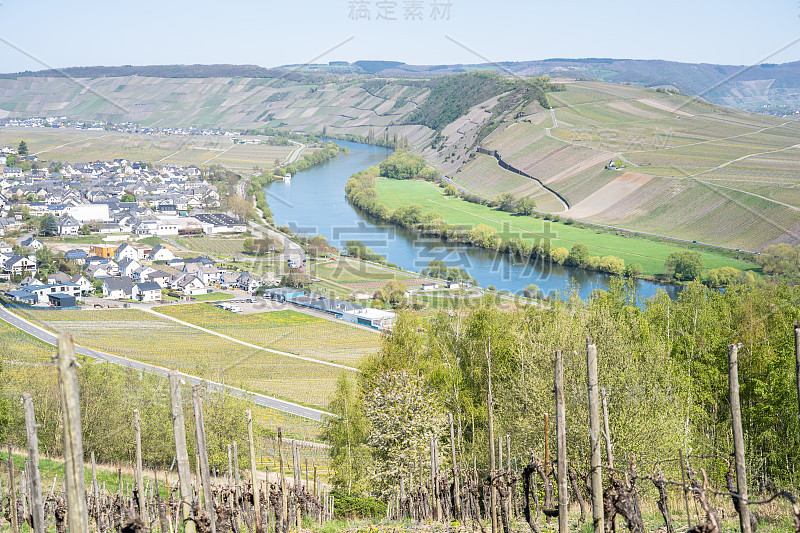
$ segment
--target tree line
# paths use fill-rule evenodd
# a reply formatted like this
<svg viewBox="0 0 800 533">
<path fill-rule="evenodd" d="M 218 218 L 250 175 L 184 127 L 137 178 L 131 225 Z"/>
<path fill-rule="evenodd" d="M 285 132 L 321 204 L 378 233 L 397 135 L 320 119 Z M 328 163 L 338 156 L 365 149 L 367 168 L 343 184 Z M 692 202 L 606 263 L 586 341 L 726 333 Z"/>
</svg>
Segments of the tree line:
<svg viewBox="0 0 800 533">
<path fill-rule="evenodd" d="M 728 392 L 728 345 L 739 342 L 739 367 L 741 401 L 749 479 L 756 492 L 797 486 L 800 480 L 796 465 L 800 459 L 800 429 L 798 425 L 793 322 L 800 318 L 800 286 L 741 286 L 721 293 L 696 284 L 686 288 L 674 302 L 663 292 L 641 306 L 631 285 L 617 279 L 607 291 L 596 291 L 586 304 L 572 291 L 545 308 L 530 306 L 502 309 L 491 305 L 427 318 L 404 312 L 376 355 L 364 360 L 357 380 L 342 376 L 329 409 L 339 417 L 327 419 L 323 435 L 332 446 L 333 483 L 348 492 L 385 497 L 398 491 L 400 478 L 415 470 L 420 456 L 426 457 L 432 439 L 449 449 L 448 415 L 454 416 L 457 461 L 465 468 L 474 464 L 484 473 L 488 466 L 487 392 L 493 382 L 495 435 L 511 434 L 511 460 L 526 464 L 532 451 L 543 457 L 545 435 L 542 423 L 545 413 L 554 413 L 553 360 L 555 350 L 563 350 L 568 460 L 585 470 L 588 462 L 589 436 L 586 382 L 585 338 L 592 335 L 597 346 L 600 384 L 606 391 L 615 455 L 624 463 L 635 456 L 637 464 L 650 464 L 675 455 L 678 448 L 698 456 L 728 456 L 732 450 L 731 413 Z M 726 469 L 711 457 L 693 465 L 705 468 L 714 483 L 724 486 Z M 449 464 L 448 454 L 441 454 L 444 468 Z"/>
</svg>

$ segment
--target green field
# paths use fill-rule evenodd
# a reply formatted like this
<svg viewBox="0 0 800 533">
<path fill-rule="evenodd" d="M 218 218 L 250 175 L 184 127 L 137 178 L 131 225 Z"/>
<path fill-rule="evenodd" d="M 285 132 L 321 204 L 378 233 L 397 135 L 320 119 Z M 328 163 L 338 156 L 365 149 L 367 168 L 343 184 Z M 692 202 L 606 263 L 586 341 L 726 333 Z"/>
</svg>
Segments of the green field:
<svg viewBox="0 0 800 533">
<path fill-rule="evenodd" d="M 32 310 L 18 310 L 22 316 L 54 332 L 71 332 L 78 343 L 88 347 L 169 368 L 175 368 L 190 374 L 299 403 L 325 408 L 334 389 L 336 379 L 339 373 L 326 366 L 249 348 L 142 311 L 132 309 L 92 311 L 54 311 Z M 343 343 L 349 344 L 349 339 L 342 339 Z M 323 341 L 314 341 L 318 347 Z"/>
<path fill-rule="evenodd" d="M 613 255 L 624 259 L 626 264 L 639 263 L 645 276 L 653 276 L 663 273 L 665 259 L 670 253 L 682 249 L 674 245 L 604 232 L 599 233 L 590 229 L 584 229 L 562 223 L 514 215 L 443 195 L 442 189 L 429 182 L 380 179 L 376 183 L 380 201 L 391 209 L 414 203 L 422 205 L 424 212 L 438 212 L 448 224 L 474 227 L 481 223 L 495 228 L 501 237 L 509 238 L 517 236 L 529 242 L 550 238 L 553 247 L 563 247 L 569 249 L 576 243 L 585 243 L 589 248 L 590 254 L 598 256 Z M 723 266 L 731 266 L 744 270 L 758 270 L 755 264 L 736 260 L 706 250 L 702 254 L 706 268 L 717 268 Z"/>
<path fill-rule="evenodd" d="M 307 357 L 356 367 L 363 355 L 377 352 L 382 338 L 379 333 L 353 327 L 346 324 L 290 310 L 241 315 L 218 308 L 210 304 L 193 304 L 156 307 L 157 312 L 254 344 Z"/>
</svg>

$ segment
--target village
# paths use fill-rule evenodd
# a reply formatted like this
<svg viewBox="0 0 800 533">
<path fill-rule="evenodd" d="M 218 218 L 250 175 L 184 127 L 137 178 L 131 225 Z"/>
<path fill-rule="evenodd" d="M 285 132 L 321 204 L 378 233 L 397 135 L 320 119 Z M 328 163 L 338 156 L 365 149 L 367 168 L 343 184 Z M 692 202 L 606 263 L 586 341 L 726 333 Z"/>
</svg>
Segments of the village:
<svg viewBox="0 0 800 533">
<path fill-rule="evenodd" d="M 242 266 L 223 262 L 209 254 L 190 255 L 169 242 L 172 238 L 197 236 L 240 237 L 250 231 L 245 220 L 223 210 L 217 188 L 199 167 L 170 164 L 157 167 L 124 159 L 87 163 L 44 166 L 24 171 L 17 167 L 0 168 L 0 257 L 0 280 L 12 286 L 3 293 L 8 304 L 56 309 L 98 308 L 200 300 L 214 301 L 239 296 L 242 303 L 250 303 L 260 287 L 259 295 L 280 305 L 296 307 L 308 312 L 325 314 L 378 329 L 390 327 L 395 314 L 298 290 L 275 289 L 285 272 L 303 272 L 306 263 L 294 256 L 277 259 L 278 268 L 255 275 Z M 23 156 L 7 146 L 1 152 L 35 163 L 35 156 Z M 41 225 L 47 216 L 55 224 L 48 234 Z M 239 306 L 221 303 L 220 308 L 241 313 Z M 145 244 L 152 237 L 159 244 Z M 251 305 L 244 311 L 254 312 Z"/>
</svg>

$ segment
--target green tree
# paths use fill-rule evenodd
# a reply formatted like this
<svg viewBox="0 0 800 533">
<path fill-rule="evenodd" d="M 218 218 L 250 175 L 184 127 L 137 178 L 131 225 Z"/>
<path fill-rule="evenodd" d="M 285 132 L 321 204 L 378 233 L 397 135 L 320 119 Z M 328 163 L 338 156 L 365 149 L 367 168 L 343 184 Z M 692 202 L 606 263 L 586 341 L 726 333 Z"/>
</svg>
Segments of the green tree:
<svg viewBox="0 0 800 533">
<path fill-rule="evenodd" d="M 368 430 L 368 422 L 365 418 L 360 396 L 357 390 L 348 378 L 346 373 L 342 373 L 337 380 L 335 393 L 329 405 L 329 411 L 335 416 L 324 416 L 321 438 L 331 446 L 330 455 L 332 472 L 331 481 L 334 485 L 350 494 L 362 494 L 367 492 L 369 486 L 368 471 L 371 461 L 370 452 L 366 445 Z"/>
<path fill-rule="evenodd" d="M 406 285 L 402 282 L 398 280 L 390 280 L 381 287 L 376 293 L 376 297 L 385 303 L 394 306 L 398 305 L 405 301 L 405 295 L 407 291 Z"/>
<path fill-rule="evenodd" d="M 44 236 L 51 236 L 58 235 L 59 231 L 59 225 L 58 221 L 54 215 L 47 213 L 49 214 L 44 215 L 40 221 L 39 228 L 39 233 Z"/>
<path fill-rule="evenodd" d="M 744 272 L 735 268 L 726 266 L 710 270 L 707 277 L 707 282 L 709 286 L 717 288 L 725 287 L 729 287 L 734 285 L 750 283 L 756 280 L 751 272 Z"/>
<path fill-rule="evenodd" d="M 518 200 L 515 205 L 514 212 L 520 215 L 528 216 L 532 215 L 535 211 L 536 206 L 536 202 L 531 198 L 525 197 Z"/>
<path fill-rule="evenodd" d="M 598 271 L 604 272 L 616 275 L 622 275 L 625 270 L 625 263 L 623 259 L 609 255 L 610 256 L 605 256 L 600 259 Z"/>
<path fill-rule="evenodd" d="M 243 251 L 247 253 L 252 253 L 254 248 L 254 239 L 251 237 L 247 237 L 243 242 Z"/>
<path fill-rule="evenodd" d="M 515 208 L 516 201 L 517 201 L 514 195 L 510 193 L 502 193 L 497 199 L 500 210 L 508 212 L 514 212 Z"/>
<path fill-rule="evenodd" d="M 439 399 L 433 390 L 426 384 L 424 379 L 406 370 L 381 372 L 371 377 L 364 390 L 364 414 L 369 423 L 370 431 L 367 441 L 372 452 L 373 462 L 370 476 L 380 497 L 386 497 L 393 493 L 401 476 L 406 474 L 410 465 L 415 465 L 420 452 L 428 448 L 431 438 L 443 434 L 445 420 Z"/>
<path fill-rule="evenodd" d="M 36 262 L 38 267 L 43 270 L 48 270 L 52 266 L 53 258 L 53 253 L 45 246 L 41 246 L 35 253 Z"/>
<path fill-rule="evenodd" d="M 559 247 L 551 250 L 550 260 L 560 265 L 563 265 L 567 259 L 569 255 L 569 250 L 563 247 Z"/>
<path fill-rule="evenodd" d="M 436 278 L 445 279 L 447 278 L 448 267 L 444 261 L 440 260 L 431 260 L 428 264 L 426 268 L 421 271 L 422 275 Z"/>
<path fill-rule="evenodd" d="M 565 264 L 580 268 L 585 268 L 588 264 L 590 256 L 589 249 L 585 244 L 577 243 L 571 249 L 566 260 Z"/>
<path fill-rule="evenodd" d="M 671 253 L 667 258 L 665 264 L 665 274 L 667 278 L 674 279 L 680 281 L 689 281 L 698 279 L 701 275 L 704 267 L 702 256 L 699 252 L 691 251 L 681 251 Z"/>
<path fill-rule="evenodd" d="M 628 277 L 635 279 L 641 277 L 642 267 L 640 263 L 632 263 L 627 266 L 624 274 Z"/>
<path fill-rule="evenodd" d="M 27 143 L 23 140 L 21 140 L 19 144 L 17 149 L 17 153 L 21 156 L 25 156 L 29 154 Z"/>
<path fill-rule="evenodd" d="M 121 202 L 135 202 L 136 200 L 135 196 L 131 193 L 127 192 L 121 196 Z"/>
<path fill-rule="evenodd" d="M 495 228 L 482 223 L 480 223 L 469 232 L 469 238 L 471 243 L 476 246 L 491 249 L 495 249 L 498 242 L 497 232 Z"/>
</svg>

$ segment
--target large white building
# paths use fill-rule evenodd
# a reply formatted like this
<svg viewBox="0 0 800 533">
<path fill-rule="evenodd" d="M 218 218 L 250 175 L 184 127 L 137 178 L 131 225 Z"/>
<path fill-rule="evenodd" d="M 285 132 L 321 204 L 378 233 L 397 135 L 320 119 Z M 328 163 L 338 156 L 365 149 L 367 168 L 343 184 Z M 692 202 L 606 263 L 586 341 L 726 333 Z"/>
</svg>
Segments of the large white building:
<svg viewBox="0 0 800 533">
<path fill-rule="evenodd" d="M 82 223 L 86 222 L 99 221 L 101 222 L 110 220 L 110 213 L 108 204 L 82 204 L 78 205 L 65 207 L 65 213 Z"/>
</svg>

